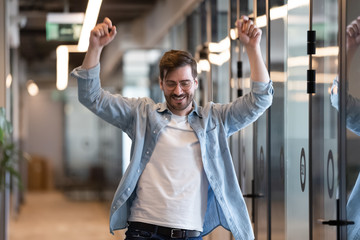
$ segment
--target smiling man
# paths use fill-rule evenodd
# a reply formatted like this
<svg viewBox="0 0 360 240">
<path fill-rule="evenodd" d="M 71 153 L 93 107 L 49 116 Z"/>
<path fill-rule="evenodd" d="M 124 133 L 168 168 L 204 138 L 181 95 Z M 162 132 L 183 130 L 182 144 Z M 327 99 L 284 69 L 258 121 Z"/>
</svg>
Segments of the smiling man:
<svg viewBox="0 0 360 240">
<path fill-rule="evenodd" d="M 192 102 L 194 97 L 195 91 L 198 87 L 197 74 L 197 64 L 190 54 L 186 52 L 177 50 L 172 50 L 163 55 L 159 65 L 160 71 L 160 77 L 159 79 L 160 87 L 163 91 L 169 109 L 172 113 L 176 115 L 183 116 L 188 115 L 192 109 Z"/>
<path fill-rule="evenodd" d="M 237 21 L 239 38 L 245 47 L 249 58 L 251 72 L 252 88 L 250 93 L 227 104 L 207 103 L 203 106 L 198 106 L 194 99 L 194 94 L 198 86 L 196 62 L 189 52 L 178 50 L 171 50 L 164 54 L 159 65 L 160 74 L 159 83 L 167 101 L 158 104 L 147 98 L 127 98 L 104 91 L 101 87 L 99 76 L 100 68 L 99 60 L 103 47 L 112 41 L 116 34 L 116 29 L 108 17 L 91 31 L 89 47 L 81 67 L 75 68 L 71 75 L 78 79 L 78 92 L 80 102 L 100 117 L 124 131 L 132 141 L 130 164 L 122 178 L 114 197 L 110 214 L 110 231 L 127 228 L 126 240 L 139 240 L 200 239 L 220 225 L 231 231 L 236 240 L 254 239 L 253 231 L 244 200 L 235 173 L 227 140 L 230 136 L 256 120 L 272 103 L 273 89 L 267 70 L 262 59 L 259 43 L 261 38 L 261 31 L 246 16 Z"/>
</svg>

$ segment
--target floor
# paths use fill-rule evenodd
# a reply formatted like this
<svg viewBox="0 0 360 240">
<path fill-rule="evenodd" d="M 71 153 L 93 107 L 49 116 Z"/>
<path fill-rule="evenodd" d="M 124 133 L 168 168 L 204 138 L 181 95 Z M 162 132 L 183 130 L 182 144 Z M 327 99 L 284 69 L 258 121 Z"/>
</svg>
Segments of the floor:
<svg viewBox="0 0 360 240">
<path fill-rule="evenodd" d="M 70 201 L 60 192 L 30 192 L 26 194 L 25 203 L 21 206 L 19 214 L 15 217 L 15 214 L 11 213 L 9 224 L 9 240 L 64 240 L 68 239 L 85 240 L 123 240 L 124 231 L 117 231 L 115 235 L 111 235 L 109 232 L 108 217 L 109 219 L 109 208 L 108 204 L 92 201 Z"/>
<path fill-rule="evenodd" d="M 67 240 L 71 239 L 78 240 L 124 240 L 124 231 L 116 231 L 114 236 L 109 233 L 109 225 L 108 221 L 109 215 L 109 204 L 102 203 L 97 201 L 88 200 L 84 201 L 79 201 L 77 197 L 72 194 L 71 200 L 60 192 L 54 191 L 46 192 L 30 192 L 26 194 L 25 203 L 21 206 L 19 214 L 15 214 L 11 210 L 9 225 L 9 240 Z M 203 238 L 205 240 L 234 240 L 229 232 L 219 227 L 209 235 Z M 88 199 L 92 199 L 90 196 Z"/>
</svg>

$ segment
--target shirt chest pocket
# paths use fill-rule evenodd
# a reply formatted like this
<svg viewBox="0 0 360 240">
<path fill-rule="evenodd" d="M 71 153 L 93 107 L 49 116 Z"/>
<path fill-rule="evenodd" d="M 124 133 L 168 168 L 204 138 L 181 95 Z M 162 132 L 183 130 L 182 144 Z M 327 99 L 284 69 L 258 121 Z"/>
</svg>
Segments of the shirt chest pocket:
<svg viewBox="0 0 360 240">
<path fill-rule="evenodd" d="M 219 123 L 215 123 L 211 127 L 207 129 L 206 134 L 206 147 L 208 156 L 212 157 L 217 158 L 221 156 L 223 152 L 225 152 L 228 150 L 227 141 L 225 133 L 223 129 Z"/>
<path fill-rule="evenodd" d="M 206 140 L 207 148 L 208 150 L 213 149 L 218 149 L 219 145 L 219 128 L 218 124 L 214 124 L 209 128 L 207 129 L 206 134 Z"/>
</svg>

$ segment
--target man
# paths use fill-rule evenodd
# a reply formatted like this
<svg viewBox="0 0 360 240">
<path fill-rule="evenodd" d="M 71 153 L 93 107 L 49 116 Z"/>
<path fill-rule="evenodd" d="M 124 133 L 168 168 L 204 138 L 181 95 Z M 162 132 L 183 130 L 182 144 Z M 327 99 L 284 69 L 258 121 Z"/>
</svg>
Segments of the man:
<svg viewBox="0 0 360 240">
<path fill-rule="evenodd" d="M 346 43 L 347 63 L 349 66 L 349 70 L 351 65 L 354 61 L 353 61 L 358 48 L 360 45 L 360 16 L 359 16 L 349 24 L 346 28 Z M 346 104 L 346 124 L 347 128 L 359 136 L 360 136 L 360 99 L 349 94 L 348 93 Z M 331 90 L 331 98 L 330 98 L 332 106 L 339 110 L 339 101 L 338 94 L 339 80 L 337 76 L 333 82 Z M 354 62 L 357 63 L 357 61 Z"/>
<path fill-rule="evenodd" d="M 211 102 L 202 107 L 197 105 L 194 99 L 194 93 L 198 86 L 196 62 L 190 54 L 183 51 L 173 50 L 165 53 L 159 64 L 160 72 L 159 83 L 166 99 L 165 103 L 154 103 L 150 98 L 126 98 L 120 95 L 113 95 L 101 89 L 99 77 L 100 66 L 99 61 L 102 48 L 114 39 L 117 30 L 108 18 L 94 28 L 91 33 L 89 48 L 84 59 L 82 66 L 73 71 L 72 75 L 78 78 L 79 101 L 100 117 L 123 130 L 132 139 L 131 160 L 114 196 L 110 216 L 110 231 L 127 228 L 126 239 L 160 240 L 177 239 L 199 239 L 220 225 L 231 231 L 237 240 L 254 239 L 250 219 L 237 180 L 227 142 L 228 137 L 254 121 L 271 105 L 273 92 L 272 84 L 262 58 L 259 45 L 261 32 L 248 17 L 244 17 L 236 22 L 240 40 L 244 45 L 248 54 L 251 68 L 252 92 L 228 104 L 216 104 Z"/>
<path fill-rule="evenodd" d="M 352 221 L 354 223 L 347 226 L 347 239 L 356 240 L 360 240 L 360 195 L 360 174 L 359 172 L 357 179 L 351 192 L 348 199 L 347 206 L 347 217 L 348 221 Z M 349 24 L 346 29 L 346 40 L 347 62 L 349 66 L 354 62 L 357 64 L 358 61 L 354 61 L 355 55 L 360 45 L 360 16 L 359 16 Z M 360 137 L 360 98 L 353 96 L 347 91 L 346 102 L 346 124 L 347 128 Z M 338 90 L 339 84 L 337 76 L 333 83 L 331 90 L 331 102 L 332 106 L 339 110 L 339 99 Z"/>
</svg>

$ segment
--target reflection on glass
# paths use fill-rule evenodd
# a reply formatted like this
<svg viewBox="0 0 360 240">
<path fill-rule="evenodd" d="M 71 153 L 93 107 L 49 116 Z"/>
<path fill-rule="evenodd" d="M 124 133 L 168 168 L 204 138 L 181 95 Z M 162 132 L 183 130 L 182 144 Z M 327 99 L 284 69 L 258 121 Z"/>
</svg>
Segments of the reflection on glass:
<svg viewBox="0 0 360 240">
<path fill-rule="evenodd" d="M 294 64 L 293 60 L 305 58 L 308 59 L 306 52 L 306 42 L 307 44 L 306 34 L 298 34 L 305 31 L 306 33 L 309 28 L 309 5 L 307 4 L 293 8 L 288 11 L 287 54 L 288 61 L 287 68 L 287 80 L 285 90 L 285 144 L 284 148 L 285 160 L 285 203 L 286 235 L 285 239 L 290 239 L 299 240 L 308 239 L 309 235 L 309 171 L 309 138 L 307 129 L 309 129 L 309 105 L 308 96 L 303 81 L 306 77 L 308 65 L 300 64 Z M 292 6 L 297 4 L 298 0 L 289 0 L 287 6 Z"/>
<path fill-rule="evenodd" d="M 339 18 L 337 9 L 338 5 L 337 0 L 322 0 L 318 1 L 313 1 L 313 13 L 312 28 L 316 33 L 316 53 L 313 57 L 312 62 L 312 66 L 316 71 L 316 94 L 312 95 L 312 101 L 311 120 L 312 126 L 311 131 L 312 151 L 311 155 L 312 159 L 312 194 L 311 198 L 312 210 L 312 239 L 336 240 L 336 227 L 331 227 L 325 223 L 327 221 L 336 219 L 337 199 L 336 195 L 338 178 L 338 157 L 337 116 L 337 111 L 331 105 L 329 95 L 329 89 L 333 80 L 337 73 L 338 65 L 337 57 L 338 43 L 337 27 Z"/>
<path fill-rule="evenodd" d="M 359 172 L 360 166 L 358 156 L 358 151 L 360 140 L 360 114 L 359 79 L 358 75 L 359 73 L 358 63 L 360 59 L 359 57 L 360 35 L 360 16 L 356 16 L 348 25 L 346 31 L 346 43 L 348 87 L 346 101 L 346 125 L 348 129 L 347 138 L 347 181 L 348 185 L 347 189 L 349 194 L 347 205 L 347 220 L 355 223 L 347 226 L 348 234 L 347 238 L 351 240 L 360 239 L 360 176 Z M 338 88 L 340 83 L 338 82 L 343 80 L 335 78 L 331 91 L 331 97 L 332 105 L 339 110 Z M 356 3 L 355 6 L 360 4 Z M 351 15 L 350 11 L 348 14 Z"/>
<path fill-rule="evenodd" d="M 230 28 L 228 25 L 228 18 L 229 0 L 217 0 L 215 5 L 211 6 L 216 9 L 216 13 L 212 15 L 212 22 L 211 41 L 208 47 L 210 52 L 208 57 L 209 61 L 212 65 L 211 66 L 213 101 L 223 103 L 228 102 L 230 98 L 229 91 L 230 87 L 229 82 L 229 74 L 230 44 L 230 40 L 228 37 L 228 29 Z"/>
<path fill-rule="evenodd" d="M 284 97 L 285 93 L 284 88 L 286 80 L 285 76 L 286 56 L 286 34 L 287 6 L 286 1 L 270 1 L 271 8 L 270 11 L 270 27 L 271 31 L 269 36 L 270 40 L 270 47 L 271 51 L 270 58 L 270 77 L 273 82 L 275 91 L 273 100 L 273 104 L 269 113 L 270 123 L 270 158 L 269 165 L 271 173 L 271 185 L 270 189 L 271 193 L 271 227 L 270 231 L 271 235 L 271 239 L 281 240 L 285 240 L 285 191 L 284 146 L 284 128 L 285 130 L 284 123 Z"/>
<path fill-rule="evenodd" d="M 254 125 L 254 136 L 255 140 L 254 145 L 255 152 L 254 159 L 254 180 L 255 194 L 258 196 L 255 200 L 255 223 L 254 227 L 255 235 L 256 239 L 261 240 L 266 240 L 269 233 L 268 224 L 268 207 L 269 209 L 268 200 L 269 196 L 268 191 L 268 185 L 267 181 L 268 177 L 268 170 L 267 172 L 269 161 L 268 157 L 267 140 L 267 123 L 268 115 L 264 113 L 257 121 Z M 266 29 L 261 27 L 262 33 L 262 38 L 260 44 L 263 58 L 266 56 L 267 38 Z M 260 9 L 265 5 L 265 1 L 258 0 L 257 4 Z M 265 63 L 266 61 L 264 58 L 263 60 Z"/>
</svg>

